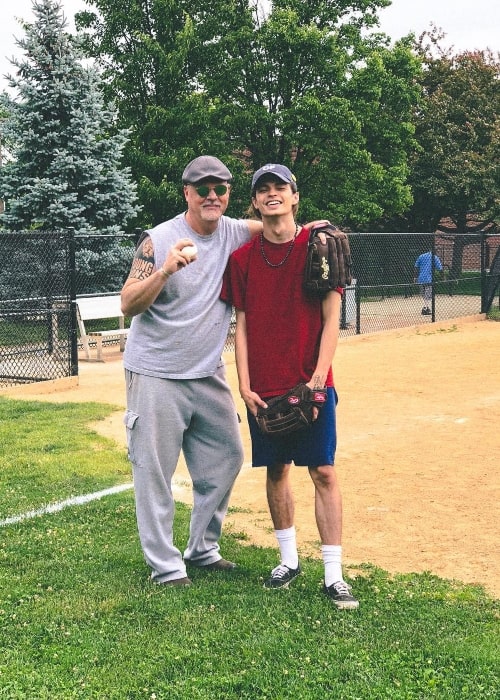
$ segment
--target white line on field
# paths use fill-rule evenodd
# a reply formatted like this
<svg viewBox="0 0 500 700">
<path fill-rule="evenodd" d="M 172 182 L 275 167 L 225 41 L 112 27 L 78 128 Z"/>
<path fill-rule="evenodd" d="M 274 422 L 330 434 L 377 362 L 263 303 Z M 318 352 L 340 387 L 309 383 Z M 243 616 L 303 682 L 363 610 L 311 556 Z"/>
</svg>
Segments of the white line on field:
<svg viewBox="0 0 500 700">
<path fill-rule="evenodd" d="M 103 497 L 121 492 L 133 488 L 133 483 L 127 483 L 92 493 L 74 497 L 52 504 L 47 505 L 37 510 L 32 510 L 22 514 L 10 517 L 0 521 L 0 526 L 15 524 L 27 519 L 33 518 L 42 515 L 60 511 L 67 507 L 71 507 L 77 505 L 82 505 L 91 501 L 99 499 Z"/>
<path fill-rule="evenodd" d="M 82 505 L 109 495 L 115 494 L 133 488 L 133 483 L 127 483 L 92 493 L 74 497 L 58 502 L 44 506 L 39 509 L 30 511 L 14 516 L 9 517 L 0 521 L 0 527 L 17 523 L 43 515 L 58 512 L 68 507 Z M 175 479 L 172 485 L 174 494 L 177 490 L 181 491 L 184 490 L 184 485 L 175 484 Z M 248 468 L 253 465 L 249 462 L 245 462 L 242 468 Z"/>
</svg>

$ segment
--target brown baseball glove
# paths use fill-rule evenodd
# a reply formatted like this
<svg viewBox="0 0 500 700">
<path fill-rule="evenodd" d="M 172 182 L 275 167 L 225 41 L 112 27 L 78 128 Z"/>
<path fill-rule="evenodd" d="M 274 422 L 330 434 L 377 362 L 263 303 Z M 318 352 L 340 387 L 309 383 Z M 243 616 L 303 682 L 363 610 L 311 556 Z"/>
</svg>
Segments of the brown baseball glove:
<svg viewBox="0 0 500 700">
<path fill-rule="evenodd" d="M 304 383 L 300 383 L 284 394 L 267 401 L 268 407 L 264 408 L 259 407 L 256 419 L 260 430 L 266 434 L 278 436 L 287 434 L 310 426 L 313 421 L 313 407 L 321 408 L 325 403 L 327 399 L 326 389 L 311 389 Z"/>
<path fill-rule="evenodd" d="M 329 291 L 340 287 L 344 288 L 352 283 L 352 261 L 349 242 L 347 235 L 329 223 L 328 225 L 313 228 L 310 232 L 304 278 L 304 287 L 306 291 L 314 295 L 322 296 Z M 320 231 L 324 233 L 326 238 L 326 243 L 322 243 L 318 235 Z"/>
</svg>

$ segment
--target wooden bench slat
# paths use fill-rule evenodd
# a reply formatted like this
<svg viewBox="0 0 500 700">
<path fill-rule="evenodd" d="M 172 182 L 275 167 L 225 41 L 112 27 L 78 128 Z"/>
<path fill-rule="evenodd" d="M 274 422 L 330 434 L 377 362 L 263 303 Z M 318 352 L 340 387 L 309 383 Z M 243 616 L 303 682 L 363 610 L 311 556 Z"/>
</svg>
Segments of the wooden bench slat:
<svg viewBox="0 0 500 700">
<path fill-rule="evenodd" d="M 90 336 L 96 340 L 96 361 L 103 361 L 102 350 L 102 341 L 104 337 L 116 336 L 120 338 L 120 351 L 124 350 L 126 337 L 128 333 L 128 329 L 124 327 L 124 316 L 121 311 L 121 303 L 119 294 L 97 297 L 80 297 L 76 299 L 77 311 L 77 320 L 81 341 L 87 360 L 91 360 L 89 341 Z M 109 330 L 95 331 L 87 332 L 84 321 L 93 320 L 109 319 L 114 318 L 118 319 L 119 328 Z"/>
</svg>

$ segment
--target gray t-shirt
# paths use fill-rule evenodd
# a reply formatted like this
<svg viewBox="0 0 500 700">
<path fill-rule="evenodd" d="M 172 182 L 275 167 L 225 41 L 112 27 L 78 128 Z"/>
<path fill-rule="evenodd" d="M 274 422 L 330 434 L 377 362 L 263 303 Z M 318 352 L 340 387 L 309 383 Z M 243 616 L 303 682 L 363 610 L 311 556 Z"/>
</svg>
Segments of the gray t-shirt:
<svg viewBox="0 0 500 700">
<path fill-rule="evenodd" d="M 180 238 L 190 237 L 198 248 L 197 260 L 170 276 L 154 303 L 145 311 L 132 319 L 124 355 L 124 368 L 140 374 L 171 379 L 191 379 L 212 376 L 222 363 L 221 357 L 229 328 L 232 308 L 220 300 L 220 294 L 223 274 L 229 257 L 232 252 L 250 239 L 247 221 L 222 216 L 216 230 L 210 235 L 202 236 L 194 232 L 186 222 L 184 213 L 148 231 L 154 246 L 156 268 L 162 265 L 169 250 Z"/>
</svg>

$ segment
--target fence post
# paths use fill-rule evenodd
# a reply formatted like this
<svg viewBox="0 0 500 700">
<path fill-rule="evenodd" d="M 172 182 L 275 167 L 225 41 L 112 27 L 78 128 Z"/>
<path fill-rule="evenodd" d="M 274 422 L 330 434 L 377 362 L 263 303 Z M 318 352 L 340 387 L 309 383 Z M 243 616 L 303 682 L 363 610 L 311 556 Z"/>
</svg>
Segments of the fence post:
<svg viewBox="0 0 500 700">
<path fill-rule="evenodd" d="M 52 297 L 52 262 L 47 259 L 45 261 L 44 288 L 45 301 L 48 312 L 47 313 L 47 348 L 50 355 L 54 354 L 54 349 L 57 344 L 57 336 L 56 332 L 57 328 L 54 323 L 54 317 L 57 317 L 57 309 L 54 315 L 54 300 Z M 50 238 L 52 232 L 46 232 L 44 235 Z M 56 339 L 56 343 L 54 343 L 54 339 Z"/>
<path fill-rule="evenodd" d="M 341 301 L 340 327 L 340 329 L 344 330 L 347 329 L 346 314 L 346 288 L 344 288 L 344 293 L 342 294 Z"/>
<path fill-rule="evenodd" d="M 143 232 L 143 229 L 138 227 L 134 229 L 133 233 L 135 245 L 136 247 Z"/>
<path fill-rule="evenodd" d="M 69 269 L 70 315 L 70 332 L 71 354 L 71 376 L 78 376 L 78 343 L 77 334 L 76 281 L 76 254 L 75 229 L 71 227 L 67 229 L 68 245 Z"/>
<path fill-rule="evenodd" d="M 436 244 L 436 238 L 434 234 L 432 238 L 431 251 L 431 307 L 431 322 L 435 322 L 435 266 Z"/>
<path fill-rule="evenodd" d="M 480 253 L 481 275 L 481 313 L 487 313 L 487 285 L 486 262 L 486 234 L 484 230 L 480 230 Z"/>
<path fill-rule="evenodd" d="M 355 287 L 355 293 L 356 315 L 356 334 L 361 334 L 361 287 L 359 283 L 359 277 L 357 283 Z"/>
</svg>

